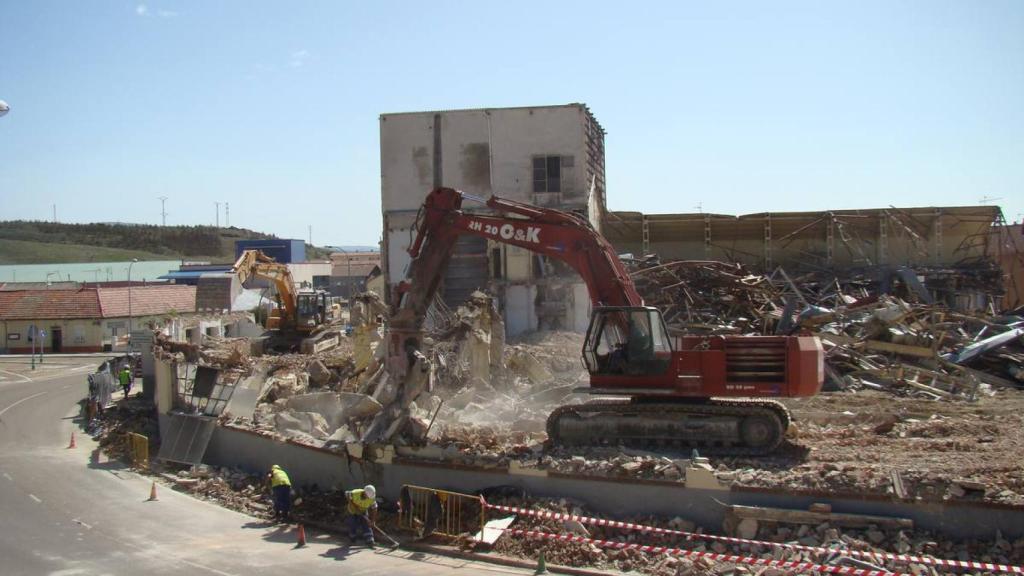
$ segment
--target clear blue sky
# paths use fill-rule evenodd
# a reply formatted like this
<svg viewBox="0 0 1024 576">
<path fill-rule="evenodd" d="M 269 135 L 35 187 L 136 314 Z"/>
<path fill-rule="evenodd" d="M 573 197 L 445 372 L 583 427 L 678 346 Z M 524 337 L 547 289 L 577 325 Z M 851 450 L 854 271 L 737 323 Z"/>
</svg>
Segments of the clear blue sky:
<svg viewBox="0 0 1024 576">
<path fill-rule="evenodd" d="M 982 197 L 996 197 L 1011 221 L 1024 211 L 1024 1 L 826 2 L 573 2 L 194 2 L 33 1 L 0 3 L 0 96 L 12 109 L 0 122 L 0 219 L 48 219 L 54 202 L 61 222 L 117 220 L 160 223 L 158 196 L 167 196 L 168 224 L 213 224 L 216 201 L 230 202 L 232 224 L 304 239 L 311 224 L 316 244 L 373 244 L 380 235 L 378 114 L 386 112 L 587 102 L 606 129 L 609 207 L 654 213 L 697 211 L 725 213 L 919 205 L 977 205 Z"/>
</svg>

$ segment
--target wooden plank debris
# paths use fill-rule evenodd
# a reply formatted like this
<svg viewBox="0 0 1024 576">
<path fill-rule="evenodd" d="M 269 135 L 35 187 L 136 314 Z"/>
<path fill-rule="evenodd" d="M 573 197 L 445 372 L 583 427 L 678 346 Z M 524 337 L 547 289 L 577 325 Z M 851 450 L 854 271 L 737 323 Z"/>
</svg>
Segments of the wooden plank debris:
<svg viewBox="0 0 1024 576">
<path fill-rule="evenodd" d="M 827 521 L 830 525 L 852 528 L 866 528 L 870 526 L 887 529 L 913 529 L 913 520 L 906 518 L 890 517 L 844 513 L 826 512 L 816 512 L 808 510 L 799 510 L 744 506 L 735 505 L 730 507 L 730 512 L 735 518 L 740 520 L 749 518 L 755 520 L 794 524 L 804 524 L 817 525 Z"/>
</svg>

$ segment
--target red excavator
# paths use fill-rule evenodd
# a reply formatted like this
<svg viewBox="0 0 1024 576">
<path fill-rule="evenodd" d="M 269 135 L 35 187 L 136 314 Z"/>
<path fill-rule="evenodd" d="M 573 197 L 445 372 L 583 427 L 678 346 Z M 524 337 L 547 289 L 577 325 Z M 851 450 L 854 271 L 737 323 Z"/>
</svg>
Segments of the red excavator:
<svg viewBox="0 0 1024 576">
<path fill-rule="evenodd" d="M 554 445 L 623 445 L 639 447 L 699 448 L 703 452 L 736 455 L 761 455 L 773 451 L 782 441 L 791 419 L 785 406 L 771 398 L 813 396 L 820 391 L 823 380 L 823 349 L 817 337 L 807 336 L 670 336 L 659 310 L 645 305 L 613 247 L 581 215 L 493 197 L 484 200 L 447 187 L 430 191 L 415 222 L 416 236 L 408 251 L 412 257 L 406 280 L 397 285 L 388 331 L 389 370 L 403 378 L 422 342 L 422 324 L 460 235 L 469 234 L 520 247 L 564 262 L 577 271 L 588 287 L 593 309 L 581 357 L 591 377 L 587 393 L 615 397 L 559 407 L 548 417 L 547 432 Z M 461 206 L 466 199 L 479 201 L 499 215 L 464 212 Z"/>
</svg>

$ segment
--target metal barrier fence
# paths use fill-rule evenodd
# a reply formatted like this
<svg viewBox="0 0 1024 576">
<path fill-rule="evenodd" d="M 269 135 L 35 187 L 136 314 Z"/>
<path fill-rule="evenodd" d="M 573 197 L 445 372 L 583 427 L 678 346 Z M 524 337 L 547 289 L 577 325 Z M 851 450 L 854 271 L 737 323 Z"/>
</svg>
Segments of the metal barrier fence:
<svg viewBox="0 0 1024 576">
<path fill-rule="evenodd" d="M 146 436 L 135 433 L 126 433 L 126 440 L 133 465 L 140 468 L 148 468 L 149 464 L 149 442 Z"/>
<path fill-rule="evenodd" d="M 424 538 L 434 534 L 454 538 L 466 533 L 471 534 L 482 531 L 485 521 L 486 509 L 479 496 L 412 485 L 403 485 L 399 498 L 399 527 L 415 532 L 418 538 Z"/>
</svg>

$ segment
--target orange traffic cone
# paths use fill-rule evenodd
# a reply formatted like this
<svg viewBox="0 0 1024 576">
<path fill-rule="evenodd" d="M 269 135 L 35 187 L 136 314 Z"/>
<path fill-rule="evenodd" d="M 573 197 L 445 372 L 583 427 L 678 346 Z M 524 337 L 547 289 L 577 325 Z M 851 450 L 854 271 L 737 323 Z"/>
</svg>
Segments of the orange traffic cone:
<svg viewBox="0 0 1024 576">
<path fill-rule="evenodd" d="M 306 537 L 304 527 L 301 523 L 297 525 L 297 535 L 298 539 L 297 541 L 296 548 L 300 548 L 306 546 Z"/>
<path fill-rule="evenodd" d="M 149 499 L 146 501 L 158 501 L 156 486 L 156 485 L 155 481 L 153 481 L 151 486 L 151 490 Z"/>
<path fill-rule="evenodd" d="M 76 448 L 76 441 L 74 432 L 71 432 L 70 442 L 67 448 L 72 449 Z"/>
</svg>

